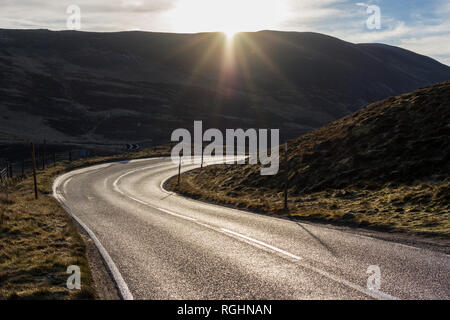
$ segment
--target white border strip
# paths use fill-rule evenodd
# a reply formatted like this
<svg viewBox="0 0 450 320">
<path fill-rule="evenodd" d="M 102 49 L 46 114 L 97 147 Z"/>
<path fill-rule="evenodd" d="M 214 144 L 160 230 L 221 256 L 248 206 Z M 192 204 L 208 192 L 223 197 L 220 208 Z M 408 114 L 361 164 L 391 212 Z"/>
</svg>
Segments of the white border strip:
<svg viewBox="0 0 450 320">
<path fill-rule="evenodd" d="M 53 192 L 53 196 L 61 205 L 70 216 L 85 230 L 93 241 L 105 262 L 117 286 L 120 295 L 123 300 L 134 300 L 134 298 L 119 270 L 107 251 L 89 227 L 85 224 L 75 215 L 72 212 L 64 203 L 65 199 L 58 191 L 58 187 L 60 186 L 61 182 L 78 174 L 100 169 L 110 166 L 112 163 L 98 165 L 73 171 L 62 175 L 56 178 L 52 186 Z M 162 159 L 162 158 L 151 158 L 147 159 L 142 159 L 133 162 Z"/>
<path fill-rule="evenodd" d="M 131 170 L 123 174 L 116 179 L 113 184 L 115 191 L 130 199 L 148 207 L 161 211 L 168 214 L 188 221 L 206 228 L 232 237 L 237 240 L 244 241 L 249 244 L 265 248 L 277 253 L 288 257 L 300 262 L 300 261 L 305 260 L 301 257 L 274 246 L 267 243 L 244 235 L 224 228 L 219 228 L 199 221 L 191 217 L 168 210 L 163 208 L 157 207 L 145 201 L 138 199 L 127 194 L 120 189 L 118 185 L 121 179 L 126 176 L 135 172 L 151 168 L 158 167 L 162 165 L 154 165 L 147 167 Z M 377 290 L 370 290 L 334 275 L 326 271 L 317 268 L 303 262 L 304 263 L 300 263 L 303 267 L 321 275 L 335 282 L 348 287 L 375 299 L 382 300 L 400 300 L 398 298 Z"/>
<path fill-rule="evenodd" d="M 72 212 L 64 203 L 65 199 L 58 190 L 61 182 L 68 178 L 63 185 L 63 190 L 71 178 L 75 175 L 107 167 L 110 163 L 86 168 L 73 171 L 60 176 L 54 181 L 53 188 L 53 195 L 74 220 L 85 230 L 94 242 L 105 262 L 115 281 L 122 299 L 127 300 L 134 300 L 133 296 L 130 291 L 119 270 L 106 250 L 92 231 L 76 216 Z M 304 259 L 291 253 L 266 243 L 227 229 L 219 228 L 206 224 L 200 222 L 196 219 L 165 209 L 154 206 L 146 202 L 128 195 L 123 192 L 118 186 L 119 181 L 124 177 L 137 171 L 163 166 L 168 164 L 158 164 L 129 171 L 117 178 L 113 184 L 113 188 L 121 194 L 131 199 L 144 205 L 148 206 L 176 217 L 184 219 L 212 230 L 232 236 L 266 248 L 299 261 Z M 325 271 L 302 263 L 303 266 L 332 280 L 339 283 L 356 290 L 366 295 L 376 299 L 380 299 L 397 300 L 398 298 L 380 291 L 372 291 L 331 274 Z M 165 158 L 151 158 L 149 159 L 140 159 L 139 161 L 163 159 Z M 161 187 L 165 192 L 170 193 L 162 187 L 164 183 L 167 179 L 161 183 Z"/>
</svg>

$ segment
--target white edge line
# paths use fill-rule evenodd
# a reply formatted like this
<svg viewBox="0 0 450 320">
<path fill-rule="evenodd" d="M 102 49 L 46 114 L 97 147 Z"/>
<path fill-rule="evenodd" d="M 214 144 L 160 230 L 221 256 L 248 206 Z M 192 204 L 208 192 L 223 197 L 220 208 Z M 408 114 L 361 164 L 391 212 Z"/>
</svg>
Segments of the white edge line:
<svg viewBox="0 0 450 320">
<path fill-rule="evenodd" d="M 176 176 L 176 174 L 174 175 L 169 177 L 161 181 L 160 185 L 160 189 L 164 192 L 169 195 L 176 195 L 182 198 L 187 199 L 193 201 L 197 201 L 201 203 L 205 204 L 205 202 L 200 201 L 186 197 L 185 197 L 174 192 L 168 191 L 168 190 L 164 188 L 164 185 L 167 181 Z M 203 167 L 219 164 L 226 164 L 231 163 L 236 160 L 226 160 L 229 158 L 225 157 L 221 160 L 204 160 Z M 182 169 L 181 173 L 183 173 L 200 168 L 200 167 L 190 169 L 186 168 Z M 218 207 L 223 208 L 223 206 L 216 205 L 211 203 L 210 205 Z M 194 165 L 198 165 L 200 164 L 194 163 L 189 163 L 187 164 Z M 236 209 L 230 208 L 227 209 L 235 210 Z"/>
<path fill-rule="evenodd" d="M 62 195 L 57 192 L 57 188 L 62 180 L 67 176 L 72 176 L 76 174 L 73 170 L 70 174 L 65 174 L 58 177 L 55 181 L 53 185 L 53 195 L 69 215 L 85 230 L 93 241 L 99 251 L 107 266 L 118 288 L 120 295 L 123 300 L 134 300 L 133 296 L 121 274 L 119 270 L 109 254 L 95 235 L 90 228 L 86 225 L 75 215 L 71 211 L 64 203 Z"/>
<path fill-rule="evenodd" d="M 200 222 L 196 219 L 173 212 L 173 211 L 154 206 L 144 201 L 126 194 L 118 187 L 118 183 L 122 177 L 137 171 L 146 169 L 150 167 L 140 168 L 141 169 L 132 170 L 118 177 L 114 183 L 115 190 L 127 197 L 135 201 L 144 205 L 177 217 L 186 220 L 190 221 L 196 224 L 215 231 L 233 236 L 237 238 L 243 239 L 249 242 L 266 248 L 278 253 L 299 261 L 303 260 L 303 258 L 269 244 L 230 230 L 223 228 L 216 228 L 210 225 Z M 344 279 L 338 277 L 323 270 L 314 267 L 304 263 L 300 264 L 305 268 L 317 273 L 331 280 L 346 286 L 362 293 L 372 298 L 386 300 L 397 300 L 399 299 L 383 292 L 379 291 L 370 290 L 362 287 Z"/>
<path fill-rule="evenodd" d="M 132 300 L 134 299 L 130 291 L 119 270 L 106 250 L 95 235 L 88 226 L 83 223 L 78 217 L 74 215 L 68 207 L 63 202 L 64 197 L 59 193 L 57 191 L 60 181 L 69 176 L 76 175 L 80 170 L 76 170 L 58 177 L 53 184 L 53 195 L 67 212 L 73 217 L 88 234 L 91 237 L 106 263 L 118 287 L 122 299 L 127 300 Z M 194 219 L 162 208 L 154 207 L 156 209 L 186 220 L 189 220 L 195 223 L 220 232 L 238 237 L 254 243 L 272 250 L 299 261 L 303 259 L 302 258 L 266 243 L 223 228 L 217 229 L 211 226 L 202 223 Z M 330 279 L 347 286 L 367 295 L 377 299 L 388 299 L 396 300 L 399 299 L 380 291 L 374 291 L 361 287 L 346 280 L 337 277 L 327 272 L 308 265 L 303 266 L 318 273 Z M 123 193 L 117 185 L 119 180 L 126 175 L 139 170 L 140 169 L 125 173 L 114 181 L 114 188 L 122 194 L 142 204 L 153 207 L 153 206 L 141 200 L 130 196 Z M 149 167 L 144 168 L 140 168 L 141 170 L 148 169 Z M 153 167 L 159 167 L 157 165 Z"/>
<path fill-rule="evenodd" d="M 106 264 L 108 269 L 112 275 L 119 291 L 120 295 L 123 300 L 134 300 L 134 298 L 118 268 L 107 251 L 90 228 L 80 219 L 74 214 L 72 212 L 69 207 L 64 204 L 66 200 L 62 194 L 57 191 L 57 189 L 62 181 L 68 177 L 70 178 L 65 182 L 64 187 L 67 185 L 68 181 L 72 179 L 72 177 L 78 174 L 100 169 L 108 167 L 112 164 L 123 163 L 123 160 L 114 162 L 83 168 L 69 172 L 57 177 L 54 182 L 52 187 L 53 191 L 53 196 L 60 204 L 67 213 L 84 229 L 93 241 L 100 253 Z M 150 158 L 127 161 L 130 163 L 142 162 L 150 160 L 160 160 L 166 158 L 161 157 L 157 158 Z M 117 179 L 114 185 L 115 189 L 123 194 L 117 186 Z M 146 204 L 139 200 L 133 198 L 133 200 Z M 174 214 L 175 213 L 166 211 L 168 213 Z M 181 215 L 176 214 L 177 216 L 182 217 Z"/>
<path fill-rule="evenodd" d="M 167 194 L 176 196 L 186 200 L 208 205 L 223 209 L 224 208 L 233 212 L 243 214 L 253 214 L 248 211 L 243 211 L 230 207 L 225 206 L 225 207 L 218 204 L 206 202 L 196 199 L 190 198 L 186 196 L 167 190 L 164 186 L 165 183 L 176 175 L 174 175 L 163 180 L 160 184 L 160 188 Z M 394 245 L 396 245 L 414 250 L 421 251 L 429 251 L 435 253 L 439 253 L 435 251 L 404 244 L 397 242 L 365 235 L 349 232 L 342 230 L 332 228 L 328 228 L 324 226 L 320 226 L 327 229 L 344 233 L 347 235 L 363 238 L 370 240 L 385 242 Z M 261 217 L 269 219 L 275 219 L 280 220 L 280 218 L 275 216 L 265 215 L 261 215 Z M 213 165 L 217 163 L 207 163 L 205 160 L 204 166 Z M 450 254 L 441 253 L 445 257 L 449 258 Z"/>
<path fill-rule="evenodd" d="M 322 275 L 336 282 L 344 285 L 360 292 L 371 297 L 376 299 L 395 300 L 399 300 L 399 299 L 390 295 L 380 291 L 370 290 L 362 287 L 344 279 L 338 277 L 323 270 L 314 267 L 307 264 L 302 263 L 301 265 L 306 268 Z M 299 261 L 304 259 L 300 257 L 266 243 L 227 229 L 221 228 L 221 231 L 244 239 L 275 251 Z"/>
<path fill-rule="evenodd" d="M 301 264 L 306 268 L 316 272 L 330 279 L 354 289 L 364 294 L 376 299 L 387 300 L 401 300 L 398 298 L 390 295 L 381 291 L 375 290 L 370 290 L 362 287 L 346 280 L 333 275 L 325 271 L 306 264 Z M 272 250 L 292 258 L 299 261 L 304 260 L 300 257 L 266 243 L 260 241 L 235 232 L 223 228 L 217 229 L 213 227 L 206 224 L 200 222 L 195 219 L 189 218 L 189 220 L 193 220 L 195 223 L 214 230 L 241 238 Z M 169 177 L 161 182 L 160 186 L 163 191 L 169 194 L 173 194 L 179 196 L 181 196 L 177 194 L 169 191 L 164 188 L 164 183 L 173 177 Z M 157 209 L 182 218 L 186 218 L 185 216 L 181 216 L 173 213 L 161 208 L 155 208 Z M 182 196 L 182 198 L 193 201 L 198 201 Z M 227 208 L 233 211 L 240 212 L 239 210 L 231 208 Z M 361 236 L 371 239 L 377 239 L 372 237 Z M 211 205 L 219 207 L 221 206 L 213 204 Z"/>
</svg>

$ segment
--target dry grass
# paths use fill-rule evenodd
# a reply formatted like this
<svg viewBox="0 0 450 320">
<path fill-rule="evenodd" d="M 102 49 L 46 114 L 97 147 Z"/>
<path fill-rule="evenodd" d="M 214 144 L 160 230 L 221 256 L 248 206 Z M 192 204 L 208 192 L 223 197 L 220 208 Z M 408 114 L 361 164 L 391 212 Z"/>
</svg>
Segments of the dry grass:
<svg viewBox="0 0 450 320">
<path fill-rule="evenodd" d="M 354 226 L 366 227 L 383 230 L 392 230 L 438 237 L 450 238 L 450 182 L 440 183 L 418 183 L 414 185 L 385 186 L 375 190 L 357 188 L 333 189 L 301 195 L 289 194 L 289 213 L 284 212 L 283 192 L 274 192 L 264 188 L 258 188 L 244 187 L 240 188 L 226 187 L 223 183 L 224 177 L 213 176 L 211 172 L 215 171 L 215 167 L 208 167 L 201 170 L 199 169 L 183 174 L 180 186 L 176 186 L 176 178 L 169 180 L 167 188 L 197 199 L 260 212 L 283 216 L 288 214 L 300 219 L 323 221 Z"/>
<path fill-rule="evenodd" d="M 448 142 L 450 138 L 450 80 L 411 93 L 389 98 L 370 105 L 357 112 L 289 142 L 288 157 L 289 169 L 281 162 L 280 174 L 272 176 L 261 176 L 259 165 L 212 166 L 184 174 L 179 189 L 172 183 L 171 188 L 181 193 L 205 200 L 275 214 L 282 214 L 284 183 L 288 176 L 290 214 L 302 219 L 316 219 L 354 225 L 450 237 L 450 211 L 450 146 Z"/>
<path fill-rule="evenodd" d="M 32 178 L 27 178 L 19 183 L 7 186 L 8 200 L 5 199 L 5 192 L 1 204 L 1 211 L 4 217 L 3 222 L 0 226 L 0 299 L 66 299 L 93 298 L 95 294 L 92 288 L 92 282 L 88 263 L 85 254 L 85 247 L 72 222 L 65 212 L 51 196 L 49 191 L 51 178 L 56 171 L 60 172 L 65 168 L 60 165 L 39 174 L 38 179 L 40 186 L 40 200 L 34 200 Z M 78 265 L 82 272 L 82 290 L 71 291 L 66 288 L 67 275 L 66 270 L 69 265 Z"/>
<path fill-rule="evenodd" d="M 0 194 L 0 299 L 95 299 L 95 293 L 88 262 L 86 256 L 86 248 L 72 220 L 51 195 L 53 179 L 60 174 L 74 169 L 99 163 L 126 159 L 168 155 L 168 146 L 155 149 L 115 156 L 80 160 L 71 163 L 65 162 L 38 173 L 39 199 L 35 201 L 33 190 L 33 178 L 29 176 L 21 181 L 11 181 L 7 187 Z M 82 272 L 82 290 L 68 290 L 65 285 L 69 275 L 65 272 L 70 265 L 78 265 Z"/>
</svg>

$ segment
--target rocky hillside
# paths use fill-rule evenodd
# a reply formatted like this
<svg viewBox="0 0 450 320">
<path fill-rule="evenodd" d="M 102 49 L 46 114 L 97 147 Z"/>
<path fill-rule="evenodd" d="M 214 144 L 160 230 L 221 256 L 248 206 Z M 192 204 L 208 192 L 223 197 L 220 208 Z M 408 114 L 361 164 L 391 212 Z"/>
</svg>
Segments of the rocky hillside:
<svg viewBox="0 0 450 320">
<path fill-rule="evenodd" d="M 365 224 L 380 225 L 425 232 L 450 233 L 450 81 L 442 83 L 372 104 L 357 112 L 289 142 L 289 194 L 292 213 L 301 216 L 322 218 L 328 220 L 350 219 Z M 208 200 L 277 213 L 282 207 L 282 197 L 286 165 L 277 176 L 261 176 L 258 165 L 213 166 L 187 173 L 183 178 L 184 184 L 181 188 L 172 187 L 183 193 Z"/>
<path fill-rule="evenodd" d="M 204 120 L 204 127 L 229 128 L 281 128 L 282 138 L 292 138 L 351 113 L 369 103 L 406 92 L 450 78 L 450 68 L 432 59 L 399 48 L 377 44 L 352 44 L 323 34 L 268 31 L 238 34 L 231 43 L 224 35 L 215 33 L 193 34 L 172 34 L 137 32 L 101 33 L 36 30 L 0 30 L 0 144 L 35 138 L 55 142 L 150 141 L 167 143 L 174 128 L 191 128 L 194 120 Z"/>
</svg>

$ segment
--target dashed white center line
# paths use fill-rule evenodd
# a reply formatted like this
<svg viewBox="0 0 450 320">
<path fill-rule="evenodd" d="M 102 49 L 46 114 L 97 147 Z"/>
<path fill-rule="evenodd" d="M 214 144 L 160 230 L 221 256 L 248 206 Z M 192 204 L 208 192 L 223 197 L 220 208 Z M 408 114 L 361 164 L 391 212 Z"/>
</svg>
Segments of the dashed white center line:
<svg viewBox="0 0 450 320">
<path fill-rule="evenodd" d="M 269 249 L 279 254 L 286 256 L 295 260 L 303 267 L 348 287 L 360 292 L 375 299 L 382 299 L 395 300 L 399 299 L 395 297 L 380 291 L 375 291 L 367 289 L 351 282 L 334 275 L 326 271 L 307 264 L 302 257 L 296 255 L 284 250 L 264 242 L 236 232 L 223 228 L 217 227 L 201 222 L 194 218 L 174 212 L 170 210 L 154 206 L 144 201 L 131 196 L 121 190 L 118 185 L 120 180 L 124 177 L 134 172 L 144 170 L 151 168 L 158 167 L 159 165 L 152 166 L 130 171 L 122 175 L 115 180 L 113 184 L 114 189 L 122 195 L 146 206 L 168 214 L 191 222 L 211 230 L 231 236 L 236 239 L 243 241 L 246 243 Z"/>
<path fill-rule="evenodd" d="M 252 238 L 241 234 L 236 232 L 231 231 L 227 229 L 221 228 L 221 231 L 225 232 L 244 239 L 270 249 L 272 250 L 280 253 L 296 260 L 304 260 L 300 257 L 295 255 L 271 245 L 261 241 Z"/>
<path fill-rule="evenodd" d="M 197 222 L 197 219 L 192 218 L 187 216 L 181 215 L 169 210 L 157 207 L 153 207 L 156 209 L 164 212 L 169 214 L 183 219 L 188 220 L 195 222 Z"/>
<path fill-rule="evenodd" d="M 64 183 L 63 186 L 63 190 L 64 194 L 67 193 L 66 190 L 67 185 L 72 179 L 72 177 L 68 178 Z"/>
</svg>

